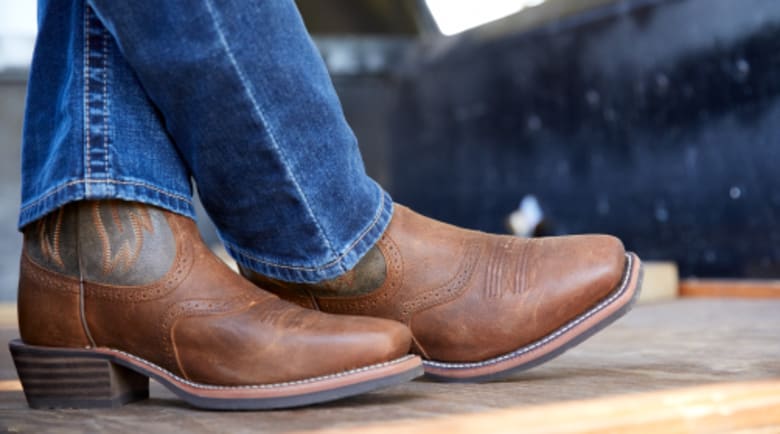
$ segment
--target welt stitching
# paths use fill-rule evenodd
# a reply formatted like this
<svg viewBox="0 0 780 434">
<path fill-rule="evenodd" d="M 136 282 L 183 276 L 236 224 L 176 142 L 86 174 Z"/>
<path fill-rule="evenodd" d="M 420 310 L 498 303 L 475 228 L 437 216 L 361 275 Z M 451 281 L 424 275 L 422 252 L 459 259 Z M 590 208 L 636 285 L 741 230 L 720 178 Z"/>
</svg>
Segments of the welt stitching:
<svg viewBox="0 0 780 434">
<path fill-rule="evenodd" d="M 278 264 L 255 257 L 254 255 L 242 249 L 235 246 L 235 244 L 228 242 L 231 250 L 234 250 L 246 258 L 266 265 L 284 269 L 303 271 L 317 271 L 328 268 L 332 266 L 340 261 L 355 248 L 357 244 L 363 240 L 376 226 L 384 210 L 385 195 L 382 193 L 380 204 L 372 222 L 360 235 L 355 241 L 350 244 L 344 252 L 337 257 L 322 266 L 316 267 L 311 267 L 293 266 Z"/>
<path fill-rule="evenodd" d="M 183 378 L 151 362 L 139 357 L 121 350 L 110 348 L 106 348 L 99 354 L 106 354 L 115 357 L 112 353 L 119 354 L 145 366 L 147 368 L 161 372 L 169 376 L 175 380 L 193 387 L 206 390 L 245 390 L 272 389 L 311 384 L 332 380 L 364 372 L 368 372 L 400 364 L 406 362 L 416 357 L 412 355 L 407 355 L 397 359 L 372 365 L 320 376 L 277 383 L 251 385 L 231 386 L 223 386 L 198 383 Z"/>
</svg>

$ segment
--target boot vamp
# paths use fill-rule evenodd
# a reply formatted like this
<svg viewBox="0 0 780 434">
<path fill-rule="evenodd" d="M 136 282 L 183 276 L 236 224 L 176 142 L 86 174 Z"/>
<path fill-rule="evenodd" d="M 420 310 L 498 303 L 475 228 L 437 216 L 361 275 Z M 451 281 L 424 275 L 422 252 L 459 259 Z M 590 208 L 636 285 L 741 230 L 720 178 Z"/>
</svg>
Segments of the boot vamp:
<svg viewBox="0 0 780 434">
<path fill-rule="evenodd" d="M 388 320 L 360 317 L 336 316 L 297 307 L 281 300 L 275 299 L 246 309 L 236 314 L 203 318 L 192 316 L 183 318 L 176 322 L 171 332 L 175 345 L 177 362 L 187 379 L 208 384 L 262 384 L 286 382 L 333 374 L 388 361 L 402 356 L 408 352 L 411 340 L 410 332 L 402 324 Z"/>
<path fill-rule="evenodd" d="M 457 283 L 462 287 L 445 288 L 450 297 L 413 313 L 409 322 L 418 344 L 430 359 L 453 361 L 478 361 L 505 354 L 549 336 L 587 311 L 609 295 L 618 286 L 624 270 L 625 257 L 622 245 L 616 238 L 605 236 L 576 236 L 526 240 L 509 237 L 489 236 L 480 243 L 473 241 L 464 254 L 463 268 L 474 267 L 472 272 L 460 271 L 469 280 Z"/>
<path fill-rule="evenodd" d="M 618 286 L 625 268 L 625 250 L 617 238 L 601 235 L 591 235 L 527 239 L 466 230 L 422 216 L 398 204 L 391 224 L 378 244 L 387 261 L 387 278 L 381 288 L 366 296 L 354 297 L 317 297 L 318 306 L 324 311 L 377 316 L 394 319 L 409 325 L 415 338 L 416 350 L 429 359 L 452 361 L 477 361 L 507 353 L 544 337 L 573 320 L 603 299 Z"/>
</svg>

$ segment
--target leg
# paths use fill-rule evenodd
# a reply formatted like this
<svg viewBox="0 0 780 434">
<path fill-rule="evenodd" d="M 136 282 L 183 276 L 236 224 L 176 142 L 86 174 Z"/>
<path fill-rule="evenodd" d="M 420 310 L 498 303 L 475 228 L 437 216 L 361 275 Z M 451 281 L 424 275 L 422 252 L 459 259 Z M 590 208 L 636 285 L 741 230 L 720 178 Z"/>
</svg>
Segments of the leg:
<svg viewBox="0 0 780 434">
<path fill-rule="evenodd" d="M 218 1 L 208 0 L 159 2 L 151 0 L 129 2 L 90 0 L 154 103 L 160 109 L 173 138 L 194 177 L 205 206 L 214 221 L 227 248 L 240 264 L 274 277 L 291 281 L 312 282 L 335 277 L 352 268 L 379 238 L 389 222 L 393 207 L 389 197 L 365 173 L 355 139 L 345 119 L 322 61 L 310 39 L 292 0 L 250 2 L 237 0 Z"/>
<path fill-rule="evenodd" d="M 25 237 L 21 263 L 18 304 L 21 340 L 11 342 L 11 350 L 30 405 L 37 407 L 113 406 L 148 396 L 148 378 L 155 378 L 194 406 L 209 408 L 271 408 L 296 406 L 348 396 L 410 379 L 418 374 L 420 362 L 406 355 L 411 339 L 403 325 L 378 319 L 333 316 L 298 308 L 254 287 L 215 258 L 201 240 L 192 221 L 188 172 L 163 128 L 163 122 L 100 21 L 81 1 L 54 0 L 41 2 L 41 27 L 31 76 L 23 148 L 23 208 L 20 221 Z"/>
<path fill-rule="evenodd" d="M 39 1 L 39 33 L 29 80 L 23 139 L 22 166 L 22 203 L 19 226 L 23 227 L 71 201 L 86 199 L 123 199 L 143 202 L 194 218 L 188 170 L 166 133 L 162 120 L 121 55 L 117 46 L 93 13 L 77 0 Z"/>
</svg>

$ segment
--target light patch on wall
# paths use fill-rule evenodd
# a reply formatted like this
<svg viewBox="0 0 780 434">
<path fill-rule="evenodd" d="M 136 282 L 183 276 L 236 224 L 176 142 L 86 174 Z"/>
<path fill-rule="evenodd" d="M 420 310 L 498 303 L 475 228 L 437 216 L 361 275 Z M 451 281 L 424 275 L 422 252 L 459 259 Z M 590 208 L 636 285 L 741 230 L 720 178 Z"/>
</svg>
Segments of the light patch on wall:
<svg viewBox="0 0 780 434">
<path fill-rule="evenodd" d="M 427 5 L 440 31 L 446 35 L 452 35 L 516 13 L 526 8 L 536 6 L 544 2 L 546 0 L 426 0 Z"/>
<path fill-rule="evenodd" d="M 0 71 L 11 68 L 24 68 L 28 67 L 31 59 L 37 27 L 36 16 L 36 2 L 31 0 L 0 0 Z"/>
</svg>

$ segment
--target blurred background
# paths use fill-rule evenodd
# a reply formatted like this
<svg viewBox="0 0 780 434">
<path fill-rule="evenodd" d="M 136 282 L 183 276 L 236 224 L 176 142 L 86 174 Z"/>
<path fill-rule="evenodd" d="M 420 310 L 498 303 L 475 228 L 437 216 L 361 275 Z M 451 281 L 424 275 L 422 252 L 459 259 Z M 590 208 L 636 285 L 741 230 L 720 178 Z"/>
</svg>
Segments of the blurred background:
<svg viewBox="0 0 780 434">
<path fill-rule="evenodd" d="M 681 277 L 780 278 L 780 174 L 780 1 L 764 0 L 298 0 L 299 8 L 330 70 L 346 114 L 359 139 L 369 173 L 399 201 L 427 215 L 470 228 L 523 235 L 551 235 L 590 232 L 614 233 L 645 259 L 675 261 Z M 21 237 L 16 230 L 19 195 L 19 153 L 27 70 L 36 33 L 34 0 L 0 0 L 0 300 L 14 300 Z M 201 211 L 200 225 L 208 241 L 217 242 L 207 218 Z"/>
</svg>

